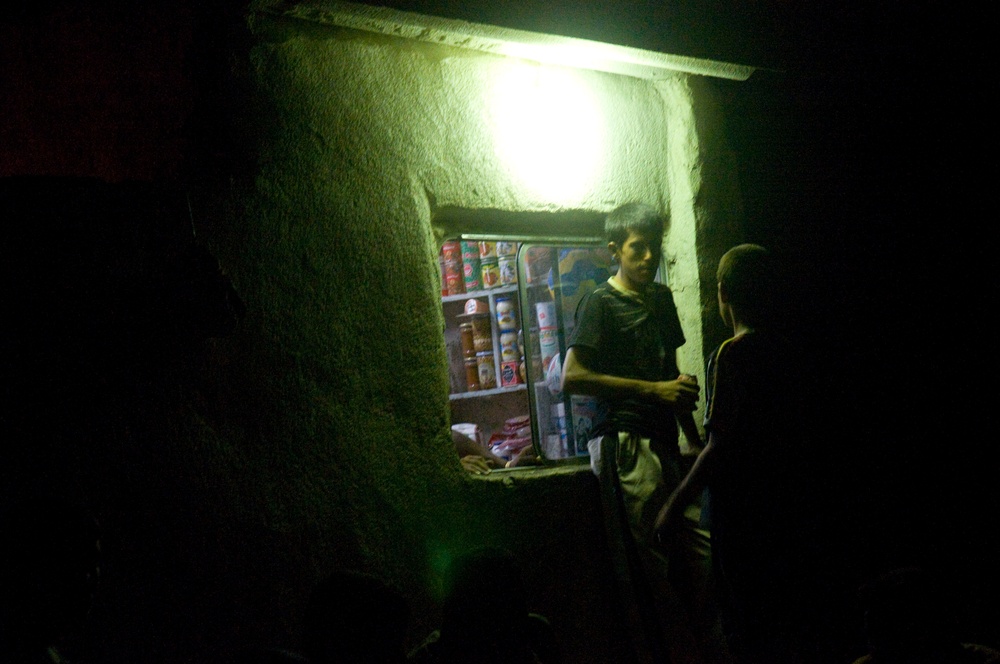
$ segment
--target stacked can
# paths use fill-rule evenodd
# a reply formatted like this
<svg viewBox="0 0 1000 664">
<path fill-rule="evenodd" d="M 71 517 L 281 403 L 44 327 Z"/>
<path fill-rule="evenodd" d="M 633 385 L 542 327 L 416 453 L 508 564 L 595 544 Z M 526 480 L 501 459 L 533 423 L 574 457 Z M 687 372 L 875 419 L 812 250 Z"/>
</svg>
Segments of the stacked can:
<svg viewBox="0 0 1000 664">
<path fill-rule="evenodd" d="M 466 374 L 467 391 L 475 391 L 479 389 L 478 370 L 478 366 L 476 355 L 473 326 L 471 322 L 466 322 L 459 325 L 460 338 Z"/>
<path fill-rule="evenodd" d="M 529 284 L 543 282 L 552 266 L 554 250 L 546 247 L 533 247 L 526 250 L 523 260 L 525 269 L 526 279 Z"/>
<path fill-rule="evenodd" d="M 519 376 L 522 383 L 527 383 L 525 359 L 525 351 L 523 329 L 519 329 L 517 336 L 518 355 L 519 365 Z"/>
<path fill-rule="evenodd" d="M 502 286 L 517 284 L 517 270 L 516 259 L 518 248 L 518 242 L 497 242 L 496 246 L 499 274 L 499 284 Z"/>
<path fill-rule="evenodd" d="M 500 331 L 501 355 L 501 379 L 500 383 L 502 387 L 520 384 L 518 365 L 519 361 L 518 340 L 518 316 L 514 303 L 510 297 L 497 297 L 495 307 L 498 326 Z"/>
<path fill-rule="evenodd" d="M 495 242 L 480 241 L 478 244 L 481 268 L 482 288 L 487 289 L 491 289 L 499 286 L 500 274 Z"/>
<path fill-rule="evenodd" d="M 491 318 L 489 312 L 470 314 L 469 319 L 472 328 L 473 344 L 479 389 L 490 389 L 496 387 L 496 373 L 494 361 L 494 355 Z M 469 371 L 468 362 L 467 357 L 467 371 Z"/>
<path fill-rule="evenodd" d="M 482 277 L 479 248 L 477 242 L 462 241 L 460 242 L 465 290 L 469 292 L 482 289 Z"/>
<path fill-rule="evenodd" d="M 568 446 L 578 457 L 588 454 L 587 444 L 594 432 L 607 419 L 607 404 L 595 397 L 582 395 L 572 395 L 570 421 L 573 427 L 574 441 Z"/>
<path fill-rule="evenodd" d="M 559 352 L 555 310 L 555 303 L 550 301 L 536 303 L 536 313 L 538 321 L 540 355 L 543 374 L 547 373 L 552 358 Z"/>
<path fill-rule="evenodd" d="M 560 456 L 567 456 L 570 451 L 565 405 L 563 401 L 550 405 L 551 423 L 551 433 L 558 435 L 559 443 Z"/>
<path fill-rule="evenodd" d="M 438 259 L 440 276 L 441 290 L 441 296 L 444 297 L 448 295 L 448 287 L 443 255 L 443 249 L 439 254 Z"/>
<path fill-rule="evenodd" d="M 457 241 L 451 241 L 443 243 L 441 255 L 442 257 L 445 283 L 448 295 L 455 295 L 465 293 L 465 283 L 463 271 L 461 251 L 461 244 Z"/>
</svg>

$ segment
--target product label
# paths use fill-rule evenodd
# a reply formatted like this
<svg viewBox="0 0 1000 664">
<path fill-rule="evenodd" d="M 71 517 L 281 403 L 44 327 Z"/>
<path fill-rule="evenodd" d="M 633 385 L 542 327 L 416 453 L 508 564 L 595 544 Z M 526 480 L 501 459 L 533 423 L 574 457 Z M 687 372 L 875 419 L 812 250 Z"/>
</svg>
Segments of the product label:
<svg viewBox="0 0 1000 664">
<path fill-rule="evenodd" d="M 519 384 L 519 370 L 518 372 L 517 362 L 504 362 L 501 367 L 501 386 L 505 387 Z"/>
</svg>

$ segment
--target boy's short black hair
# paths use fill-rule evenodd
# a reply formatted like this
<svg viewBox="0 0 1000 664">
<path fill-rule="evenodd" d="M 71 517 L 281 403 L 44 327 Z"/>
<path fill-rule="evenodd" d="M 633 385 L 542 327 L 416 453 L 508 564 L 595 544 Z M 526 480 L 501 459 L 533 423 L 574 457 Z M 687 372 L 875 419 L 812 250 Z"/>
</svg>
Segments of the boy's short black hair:
<svg viewBox="0 0 1000 664">
<path fill-rule="evenodd" d="M 608 214 L 605 220 L 605 235 L 608 242 L 613 242 L 620 247 L 625 243 L 631 233 L 636 233 L 648 236 L 663 236 L 666 224 L 664 216 L 656 209 L 651 206 L 641 203 L 632 202 L 620 206 Z"/>
<path fill-rule="evenodd" d="M 748 325 L 760 325 L 767 322 L 775 286 L 775 272 L 770 252 L 762 246 L 754 244 L 742 244 L 732 248 L 724 254 L 720 260 L 717 272 L 717 280 L 732 306 L 737 310 Z"/>
</svg>

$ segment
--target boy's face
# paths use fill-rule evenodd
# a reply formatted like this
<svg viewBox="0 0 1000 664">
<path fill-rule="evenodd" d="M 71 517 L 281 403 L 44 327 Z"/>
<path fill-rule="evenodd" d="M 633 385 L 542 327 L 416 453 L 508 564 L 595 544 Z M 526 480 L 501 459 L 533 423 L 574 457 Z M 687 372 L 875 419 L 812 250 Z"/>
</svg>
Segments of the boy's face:
<svg viewBox="0 0 1000 664">
<path fill-rule="evenodd" d="M 609 243 L 609 249 L 615 257 L 619 265 L 618 276 L 624 281 L 626 286 L 635 289 L 647 286 L 653 281 L 660 262 L 662 243 L 662 236 L 658 235 L 653 236 L 634 232 L 630 232 L 628 237 L 620 247 L 614 242 Z"/>
</svg>

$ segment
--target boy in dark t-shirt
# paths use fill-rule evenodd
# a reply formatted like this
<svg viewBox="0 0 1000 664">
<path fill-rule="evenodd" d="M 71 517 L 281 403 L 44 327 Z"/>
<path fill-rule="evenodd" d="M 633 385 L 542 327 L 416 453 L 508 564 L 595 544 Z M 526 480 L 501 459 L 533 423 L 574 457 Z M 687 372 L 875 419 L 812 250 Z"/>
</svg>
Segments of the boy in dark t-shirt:
<svg viewBox="0 0 1000 664">
<path fill-rule="evenodd" d="M 664 222 L 659 212 L 649 206 L 633 203 L 619 207 L 608 215 L 605 226 L 608 246 L 619 267 L 616 274 L 588 295 L 580 306 L 563 369 L 563 389 L 569 393 L 596 396 L 608 402 L 608 418 L 594 433 L 599 435 L 620 434 L 621 446 L 619 464 L 632 527 L 640 542 L 648 540 L 653 515 L 646 513 L 646 504 L 652 492 L 663 487 L 661 461 L 679 458 L 678 423 L 692 448 L 701 450 L 701 441 L 692 416 L 700 389 L 692 378 L 679 375 L 675 351 L 685 340 L 670 289 L 653 281 L 660 262 Z M 631 477 L 629 470 L 636 470 L 641 477 Z M 671 491 L 679 477 L 666 489 Z"/>
<path fill-rule="evenodd" d="M 577 349 L 576 355 L 593 351 L 590 369 L 597 373 L 651 382 L 676 379 L 679 375 L 676 363 L 676 350 L 685 340 L 669 288 L 653 282 L 641 293 L 624 289 L 616 278 L 599 286 L 589 294 L 581 307 L 581 314 L 571 340 L 571 347 Z M 678 439 L 676 417 L 665 417 L 662 406 L 633 392 L 624 391 L 609 399 L 612 407 L 607 421 L 595 433 L 603 434 L 612 431 L 632 431 L 657 440 L 669 441 Z"/>
<path fill-rule="evenodd" d="M 608 246 L 619 267 L 618 272 L 581 302 L 563 369 L 563 389 L 572 394 L 585 394 L 603 399 L 608 405 L 608 419 L 594 431 L 595 437 L 588 446 L 594 462 L 602 436 L 615 436 L 617 444 L 616 464 L 628 521 L 655 593 L 677 605 L 676 585 L 671 580 L 693 564 L 667 566 L 665 557 L 649 545 L 657 509 L 680 481 L 679 425 L 692 449 L 700 452 L 701 440 L 692 415 L 700 389 L 695 379 L 679 373 L 675 354 L 685 339 L 670 289 L 653 281 L 660 263 L 664 221 L 659 212 L 649 206 L 633 203 L 619 207 L 608 215 L 605 226 Z M 716 623 L 704 597 L 687 597 L 682 600 L 691 615 L 686 620 L 698 622 L 709 632 Z M 695 566 L 708 567 L 708 538 L 702 533 L 693 537 L 698 546 L 689 548 Z M 698 581 L 689 573 L 684 585 L 704 585 L 704 573 Z M 682 646 L 689 651 L 698 647 L 693 641 Z"/>
</svg>

